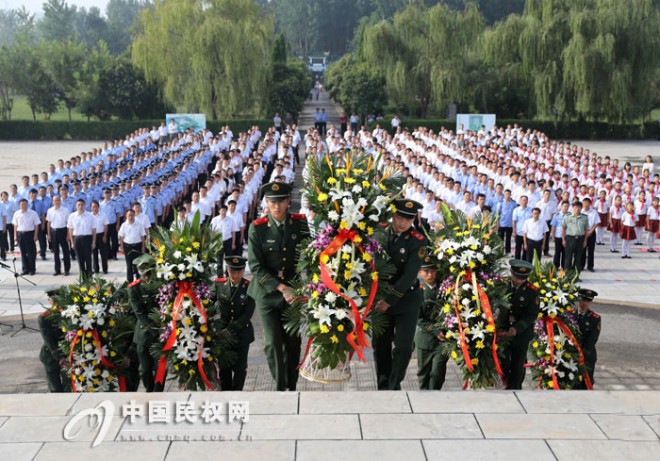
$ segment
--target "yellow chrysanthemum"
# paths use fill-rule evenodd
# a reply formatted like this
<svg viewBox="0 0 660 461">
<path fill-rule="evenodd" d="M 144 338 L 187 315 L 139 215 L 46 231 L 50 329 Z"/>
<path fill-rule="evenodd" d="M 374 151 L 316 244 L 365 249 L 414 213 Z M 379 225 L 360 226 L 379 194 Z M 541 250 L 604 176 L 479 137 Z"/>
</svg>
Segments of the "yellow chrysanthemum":
<svg viewBox="0 0 660 461">
<path fill-rule="evenodd" d="M 325 325 L 321 325 L 320 328 L 320 332 L 324 334 L 329 332 L 329 328 Z"/>
<path fill-rule="evenodd" d="M 451 358 L 455 360 L 458 358 L 458 355 L 456 351 L 452 351 L 451 354 Z"/>
<path fill-rule="evenodd" d="M 332 343 L 338 343 L 339 341 L 338 337 L 336 335 L 332 335 L 331 338 L 330 337 Z"/>
<path fill-rule="evenodd" d="M 344 331 L 344 326 L 341 324 L 340 323 L 337 327 L 337 330 L 340 332 Z"/>
<path fill-rule="evenodd" d="M 327 183 L 330 184 L 334 184 L 338 181 L 335 178 L 331 177 L 332 178 L 328 178 Z"/>
<path fill-rule="evenodd" d="M 319 200 L 317 201 L 323 202 L 327 200 L 328 199 L 328 195 L 325 193 L 320 193 L 317 198 Z"/>
</svg>

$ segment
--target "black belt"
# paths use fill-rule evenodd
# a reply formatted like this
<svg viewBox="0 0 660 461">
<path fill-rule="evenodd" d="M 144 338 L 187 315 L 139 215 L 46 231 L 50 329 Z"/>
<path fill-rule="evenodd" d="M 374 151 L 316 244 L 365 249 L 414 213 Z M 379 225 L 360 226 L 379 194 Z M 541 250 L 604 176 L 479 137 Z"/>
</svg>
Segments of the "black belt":
<svg viewBox="0 0 660 461">
<path fill-rule="evenodd" d="M 34 233 L 34 230 L 30 230 L 28 231 L 17 231 L 17 234 L 20 235 L 30 233 Z"/>
<path fill-rule="evenodd" d="M 583 238 L 584 236 L 585 235 L 575 236 L 567 235 L 567 238 Z"/>
<path fill-rule="evenodd" d="M 76 238 L 83 238 L 90 237 L 91 239 L 92 235 L 93 234 L 86 234 L 84 235 L 77 235 L 73 237 Z"/>
</svg>

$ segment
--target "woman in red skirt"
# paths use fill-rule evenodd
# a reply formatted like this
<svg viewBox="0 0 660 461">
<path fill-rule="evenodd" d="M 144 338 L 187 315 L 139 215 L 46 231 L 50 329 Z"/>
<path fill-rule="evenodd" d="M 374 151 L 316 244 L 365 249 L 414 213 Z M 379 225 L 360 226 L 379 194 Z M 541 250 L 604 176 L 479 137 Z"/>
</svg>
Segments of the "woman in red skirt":
<svg viewBox="0 0 660 461">
<path fill-rule="evenodd" d="M 622 241 L 622 258 L 631 259 L 630 253 L 631 241 L 636 239 L 635 227 L 637 222 L 637 216 L 635 212 L 635 208 L 633 202 L 628 202 L 626 205 L 626 210 L 623 214 L 621 219 L 622 229 L 620 234 Z"/>
<path fill-rule="evenodd" d="M 647 217 L 646 230 L 648 233 L 647 241 L 648 245 L 648 252 L 652 253 L 656 252 L 654 246 L 656 236 L 660 237 L 660 197 L 654 197 L 652 201 L 652 206 L 648 208 Z"/>
<path fill-rule="evenodd" d="M 610 209 L 610 213 L 608 223 L 608 229 L 611 233 L 611 252 L 614 253 L 618 252 L 617 248 L 618 244 L 618 236 L 622 229 L 621 220 L 624 210 L 622 204 L 622 200 L 621 196 L 617 195 L 614 200 L 614 203 Z"/>
<path fill-rule="evenodd" d="M 604 237 L 605 231 L 608 225 L 609 217 L 610 204 L 607 198 L 605 190 L 601 190 L 599 194 L 598 200 L 594 202 L 594 206 L 600 218 L 600 222 L 596 229 L 596 245 L 604 245 Z"/>
<path fill-rule="evenodd" d="M 643 190 L 638 194 L 638 198 L 634 201 L 635 211 L 636 216 L 637 214 L 636 231 L 636 236 L 635 245 L 643 245 L 642 241 L 643 231 L 646 227 L 647 213 L 648 208 L 650 204 L 646 198 L 646 194 Z"/>
</svg>

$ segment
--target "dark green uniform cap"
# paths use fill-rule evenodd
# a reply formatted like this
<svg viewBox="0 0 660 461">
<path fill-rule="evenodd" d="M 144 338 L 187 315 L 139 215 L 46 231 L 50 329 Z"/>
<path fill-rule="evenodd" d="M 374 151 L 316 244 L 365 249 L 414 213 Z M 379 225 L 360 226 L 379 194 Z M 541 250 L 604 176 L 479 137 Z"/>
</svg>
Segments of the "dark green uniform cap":
<svg viewBox="0 0 660 461">
<path fill-rule="evenodd" d="M 290 197 L 291 193 L 291 187 L 288 183 L 280 182 L 271 182 L 262 186 L 261 191 L 262 195 L 268 200 L 273 201 L 281 201 L 286 199 Z"/>
<path fill-rule="evenodd" d="M 226 256 L 224 259 L 226 266 L 231 270 L 240 270 L 245 268 L 246 264 L 246 258 L 241 256 Z"/>
<path fill-rule="evenodd" d="M 517 277 L 521 279 L 527 279 L 533 270 L 533 265 L 528 262 L 523 260 L 511 259 L 509 262 L 511 269 L 512 274 Z"/>
<path fill-rule="evenodd" d="M 418 216 L 418 211 L 422 209 L 423 205 L 418 202 L 413 200 L 403 199 L 398 199 L 394 201 L 394 205 L 396 210 L 396 214 L 407 219 L 412 219 Z"/>
<path fill-rule="evenodd" d="M 429 255 L 425 256 L 422 262 L 421 269 L 436 269 L 435 259 L 434 259 L 432 255 Z"/>
<path fill-rule="evenodd" d="M 593 301 L 594 298 L 598 296 L 598 293 L 593 290 L 587 289 L 580 289 L 578 295 L 579 299 L 589 301 Z"/>
</svg>

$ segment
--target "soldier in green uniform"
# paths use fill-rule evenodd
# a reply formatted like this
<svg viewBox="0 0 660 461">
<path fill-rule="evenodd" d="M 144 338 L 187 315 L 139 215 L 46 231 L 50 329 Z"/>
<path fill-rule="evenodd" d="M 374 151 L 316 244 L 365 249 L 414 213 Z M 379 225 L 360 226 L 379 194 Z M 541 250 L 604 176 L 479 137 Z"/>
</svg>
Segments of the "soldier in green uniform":
<svg viewBox="0 0 660 461">
<path fill-rule="evenodd" d="M 67 392 L 70 388 L 69 383 L 66 378 L 67 358 L 59 346 L 59 342 L 63 340 L 63 336 L 60 326 L 60 312 L 52 298 L 58 294 L 59 288 L 47 291 L 48 298 L 51 308 L 38 317 L 38 326 L 44 342 L 40 351 L 39 357 L 45 368 L 47 377 L 48 387 L 50 392 Z"/>
<path fill-rule="evenodd" d="M 154 383 L 159 359 L 154 358 L 151 353 L 151 346 L 159 341 L 157 325 L 149 318 L 152 308 L 156 305 L 154 300 L 157 290 L 154 284 L 150 282 L 151 271 L 142 262 L 139 267 L 142 278 L 136 280 L 129 284 L 128 291 L 130 305 L 137 319 L 134 332 L 133 341 L 136 349 L 140 372 L 140 378 L 147 392 L 163 392 L 164 384 Z"/>
<path fill-rule="evenodd" d="M 400 390 L 412 353 L 418 313 L 423 300 L 422 293 L 417 276 L 426 253 L 426 238 L 412 229 L 412 225 L 422 207 L 420 203 L 411 200 L 399 199 L 394 202 L 396 211 L 391 224 L 381 224 L 386 227 L 385 232 L 381 234 L 381 244 L 391 259 L 396 271 L 389 281 L 389 292 L 386 298 L 377 302 L 374 306 L 376 310 L 384 313 L 387 319 L 387 325 L 382 333 L 373 337 L 374 357 L 379 390 Z"/>
<path fill-rule="evenodd" d="M 533 328 L 539 312 L 539 302 L 538 289 L 526 280 L 534 268 L 528 261 L 510 259 L 511 273 L 510 301 L 511 305 L 508 315 L 499 315 L 498 320 L 498 328 L 499 334 L 510 338 L 510 342 L 505 345 L 503 352 L 502 368 L 507 389 L 522 389 L 525 373 L 524 366 L 527 360 L 527 352 L 529 344 L 533 336 Z"/>
<path fill-rule="evenodd" d="M 277 391 L 295 390 L 298 377 L 297 365 L 300 359 L 301 340 L 299 336 L 288 334 L 284 328 L 283 313 L 288 303 L 294 301 L 294 292 L 290 285 L 296 274 L 296 268 L 299 258 L 299 253 L 296 249 L 298 243 L 309 236 L 309 230 L 305 214 L 290 214 L 287 210 L 290 203 L 291 185 L 273 182 L 262 186 L 262 192 L 266 199 L 269 215 L 253 221 L 248 233 L 248 263 L 253 275 L 252 283 L 248 286 L 248 294 L 255 300 L 264 331 L 264 349 Z"/>
<path fill-rule="evenodd" d="M 431 256 L 426 256 L 422 264 L 420 274 L 423 301 L 417 321 L 417 331 L 415 335 L 415 346 L 417 351 L 418 369 L 417 375 L 420 389 L 425 390 L 441 390 L 444 383 L 449 355 L 443 351 L 444 331 L 437 325 L 433 314 L 438 294 L 437 273 Z"/>
<path fill-rule="evenodd" d="M 595 291 L 587 289 L 580 289 L 578 297 L 579 298 L 578 311 L 578 321 L 580 333 L 580 344 L 584 357 L 585 363 L 591 382 L 594 383 L 594 372 L 597 359 L 596 346 L 601 330 L 601 316 L 591 310 L 592 301 L 598 295 Z M 586 383 L 582 380 L 582 388 L 586 389 Z"/>
<path fill-rule="evenodd" d="M 243 390 L 247 372 L 249 346 L 255 340 L 254 331 L 251 319 L 255 309 L 255 301 L 247 293 L 250 282 L 244 278 L 246 258 L 239 256 L 228 256 L 223 259 L 228 272 L 229 278 L 217 278 L 215 284 L 216 300 L 220 317 L 219 322 L 221 334 L 230 335 L 236 339 L 234 347 L 237 357 L 235 364 L 220 370 L 221 390 L 226 391 L 239 391 Z"/>
</svg>

